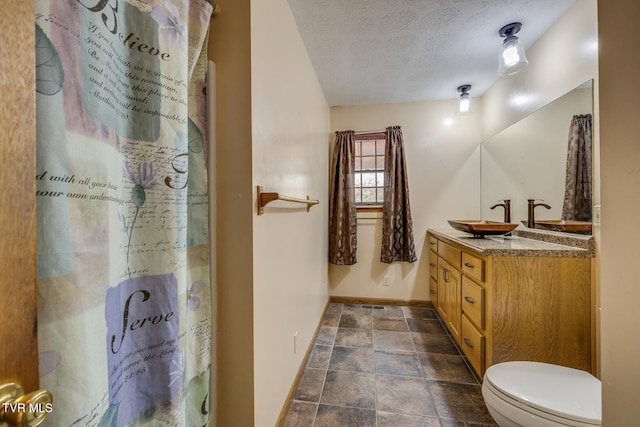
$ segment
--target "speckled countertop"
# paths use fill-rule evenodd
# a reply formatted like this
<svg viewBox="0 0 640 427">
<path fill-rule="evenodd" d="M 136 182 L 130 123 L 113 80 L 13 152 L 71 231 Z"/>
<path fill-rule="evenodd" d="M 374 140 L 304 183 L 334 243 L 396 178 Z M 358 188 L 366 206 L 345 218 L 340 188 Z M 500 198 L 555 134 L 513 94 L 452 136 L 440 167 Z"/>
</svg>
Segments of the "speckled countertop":
<svg viewBox="0 0 640 427">
<path fill-rule="evenodd" d="M 594 238 L 590 235 L 581 235 L 517 227 L 510 236 L 487 236 L 483 238 L 475 238 L 470 234 L 452 229 L 428 229 L 428 232 L 439 238 L 452 241 L 486 256 L 528 256 L 551 257 L 583 257 L 590 258 L 594 256 Z"/>
</svg>

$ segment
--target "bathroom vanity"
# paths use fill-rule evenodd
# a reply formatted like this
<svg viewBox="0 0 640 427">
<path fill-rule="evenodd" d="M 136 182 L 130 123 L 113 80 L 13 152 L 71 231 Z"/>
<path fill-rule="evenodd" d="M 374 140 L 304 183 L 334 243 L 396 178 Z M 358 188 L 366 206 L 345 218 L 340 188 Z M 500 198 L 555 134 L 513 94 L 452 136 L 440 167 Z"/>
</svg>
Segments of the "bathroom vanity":
<svg viewBox="0 0 640 427">
<path fill-rule="evenodd" d="M 594 250 L 592 236 L 587 236 L 517 228 L 512 236 L 476 238 L 469 234 L 451 229 L 429 229 L 427 235 L 429 248 L 430 286 L 431 299 L 446 327 L 480 378 L 489 366 L 503 361 L 522 360 L 545 362 L 594 372 L 595 367 L 593 344 L 593 318 L 594 297 L 592 278 Z"/>
</svg>

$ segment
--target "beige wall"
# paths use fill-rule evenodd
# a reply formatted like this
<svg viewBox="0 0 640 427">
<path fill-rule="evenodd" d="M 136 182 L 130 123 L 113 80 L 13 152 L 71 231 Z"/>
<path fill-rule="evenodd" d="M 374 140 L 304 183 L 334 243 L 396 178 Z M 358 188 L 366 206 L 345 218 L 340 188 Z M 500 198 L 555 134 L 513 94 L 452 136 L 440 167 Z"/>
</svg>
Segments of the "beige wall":
<svg viewBox="0 0 640 427">
<path fill-rule="evenodd" d="M 640 394 L 640 368 L 637 363 L 640 352 L 640 334 L 637 304 L 640 299 L 640 284 L 635 266 L 638 261 L 638 243 L 640 239 L 640 229 L 632 225 L 637 222 L 640 204 L 640 143 L 636 127 L 640 109 L 634 98 L 640 91 L 640 56 L 637 51 L 640 38 L 636 21 L 640 15 L 640 3 L 636 0 L 621 0 L 616 2 L 600 1 L 598 5 L 600 46 L 600 117 L 602 204 L 601 274 L 602 342 L 603 425 L 615 427 L 637 424 L 640 419 L 640 406 L 637 401 Z"/>
<path fill-rule="evenodd" d="M 211 424 L 221 426 L 274 426 L 328 299 L 327 254 L 327 206 L 329 109 L 305 50 L 286 0 L 263 1 L 235 0 L 221 5 L 222 12 L 212 23 L 209 56 L 216 64 L 216 238 L 218 296 L 217 301 L 217 420 Z M 257 216 L 256 185 L 263 185 L 266 190 L 303 198 L 308 195 L 321 201 L 310 212 L 276 202 L 269 205 L 264 215 Z"/>
<path fill-rule="evenodd" d="M 498 79 L 482 97 L 483 111 L 482 137 L 486 139 L 545 105 L 589 80 L 597 77 L 597 25 L 596 0 L 578 0 L 526 52 L 529 64 L 524 70 L 516 74 Z M 526 38 L 526 25 L 519 35 Z"/>
<path fill-rule="evenodd" d="M 263 215 L 253 215 L 253 266 L 255 426 L 272 427 L 277 419 L 328 300 L 327 272 L 328 170 L 329 109 L 299 33 L 287 0 L 252 1 L 251 9 L 253 168 L 253 185 L 294 197 L 319 199 L 320 203 L 307 212 L 305 206 L 281 202 L 271 202 Z"/>
<path fill-rule="evenodd" d="M 217 426 L 253 426 L 253 391 L 254 387 L 253 362 L 253 256 L 252 250 L 253 184 L 251 177 L 252 147 L 251 118 L 251 77 L 249 0 L 237 0 L 223 4 L 223 14 L 213 19 L 210 36 L 209 58 L 216 63 L 216 223 L 216 265 L 218 292 L 217 297 L 217 393 Z"/>
<path fill-rule="evenodd" d="M 455 100 L 429 102 L 352 107 L 335 107 L 331 109 L 331 130 L 335 131 L 351 129 L 358 130 L 380 130 L 392 125 L 401 125 L 404 136 L 415 241 L 418 261 L 411 264 L 405 262 L 386 264 L 380 262 L 380 250 L 381 228 L 380 215 L 360 214 L 358 222 L 358 263 L 353 266 L 342 266 L 330 265 L 330 295 L 340 296 L 409 300 L 428 300 L 428 257 L 420 255 L 426 250 L 425 243 L 427 227 L 449 227 L 446 219 L 478 218 L 480 213 L 479 190 L 479 152 L 481 107 L 477 104 L 473 115 L 466 117 L 454 116 L 457 105 Z M 456 88 L 452 88 L 452 99 L 457 96 Z M 387 275 L 389 286 L 382 286 Z"/>
</svg>

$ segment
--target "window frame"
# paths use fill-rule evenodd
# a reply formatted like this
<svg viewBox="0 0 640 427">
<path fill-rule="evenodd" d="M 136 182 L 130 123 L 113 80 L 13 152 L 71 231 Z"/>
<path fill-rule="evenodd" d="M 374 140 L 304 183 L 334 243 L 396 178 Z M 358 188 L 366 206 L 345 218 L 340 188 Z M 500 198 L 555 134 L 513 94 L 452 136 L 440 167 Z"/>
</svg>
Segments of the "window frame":
<svg viewBox="0 0 640 427">
<path fill-rule="evenodd" d="M 377 198 L 377 190 L 381 188 L 384 189 L 384 181 L 382 186 L 375 185 L 374 187 L 362 187 L 362 185 L 356 186 L 356 176 L 366 172 L 383 173 L 384 175 L 386 139 L 386 132 L 382 131 L 383 132 L 370 132 L 356 133 L 355 138 L 355 142 L 357 146 L 356 151 L 356 163 L 356 167 L 354 175 L 354 191 L 364 188 L 376 188 L 376 200 Z M 360 212 L 377 212 L 382 211 L 384 200 L 379 201 L 377 199 L 376 202 L 356 202 L 356 210 Z M 362 169 L 362 157 L 375 157 L 376 169 L 370 170 L 366 170 Z M 362 155 L 362 142 L 366 142 L 368 141 L 374 141 L 375 143 L 374 155 Z M 383 152 L 379 154 L 377 150 L 377 141 L 383 141 Z M 382 169 L 377 169 L 377 162 L 380 157 L 382 158 Z"/>
</svg>

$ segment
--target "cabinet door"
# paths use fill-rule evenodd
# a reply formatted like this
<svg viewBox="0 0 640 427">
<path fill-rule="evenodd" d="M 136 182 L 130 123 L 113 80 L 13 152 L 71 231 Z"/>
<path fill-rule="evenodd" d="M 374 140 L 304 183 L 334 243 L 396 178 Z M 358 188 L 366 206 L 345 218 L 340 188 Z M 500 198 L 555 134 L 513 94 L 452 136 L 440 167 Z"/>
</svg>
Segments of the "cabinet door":
<svg viewBox="0 0 640 427">
<path fill-rule="evenodd" d="M 429 295 L 432 302 L 437 309 L 438 305 L 438 282 L 431 277 L 430 280 L 430 284 L 429 291 L 430 295 Z"/>
<path fill-rule="evenodd" d="M 447 324 L 448 312 L 447 304 L 448 298 L 447 288 L 448 282 L 445 281 L 444 278 L 446 267 L 446 263 L 442 259 L 438 259 L 438 268 L 437 294 L 438 296 L 436 306 L 438 313 L 445 324 Z"/>
<path fill-rule="evenodd" d="M 449 331 L 458 343 L 460 343 L 461 302 L 461 279 L 459 271 L 454 268 L 442 259 L 439 259 L 438 268 L 439 272 L 438 281 L 438 310 L 441 315 Z"/>
</svg>

